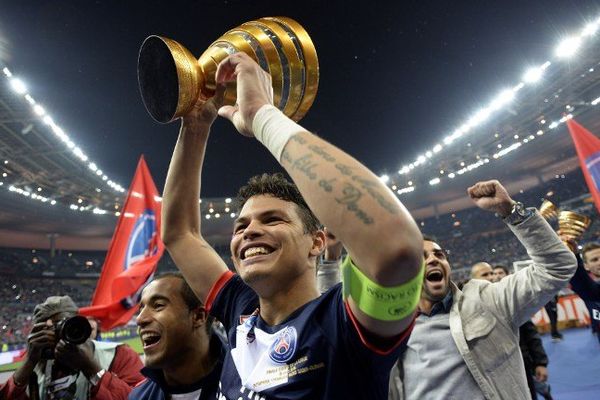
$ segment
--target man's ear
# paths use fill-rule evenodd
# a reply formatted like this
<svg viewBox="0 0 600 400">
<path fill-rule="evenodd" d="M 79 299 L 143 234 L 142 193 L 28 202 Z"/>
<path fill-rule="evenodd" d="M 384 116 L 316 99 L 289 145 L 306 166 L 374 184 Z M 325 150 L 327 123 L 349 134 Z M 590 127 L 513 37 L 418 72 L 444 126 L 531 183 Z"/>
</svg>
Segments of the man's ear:
<svg viewBox="0 0 600 400">
<path fill-rule="evenodd" d="M 193 326 L 196 327 L 201 327 L 205 325 L 207 321 L 208 317 L 208 314 L 206 310 L 203 306 L 201 306 L 191 310 L 191 312 L 193 320 Z"/>
<path fill-rule="evenodd" d="M 310 251 L 310 255 L 316 257 L 317 257 L 324 252 L 326 244 L 326 236 L 324 230 L 317 230 L 312 236 L 312 246 Z"/>
</svg>

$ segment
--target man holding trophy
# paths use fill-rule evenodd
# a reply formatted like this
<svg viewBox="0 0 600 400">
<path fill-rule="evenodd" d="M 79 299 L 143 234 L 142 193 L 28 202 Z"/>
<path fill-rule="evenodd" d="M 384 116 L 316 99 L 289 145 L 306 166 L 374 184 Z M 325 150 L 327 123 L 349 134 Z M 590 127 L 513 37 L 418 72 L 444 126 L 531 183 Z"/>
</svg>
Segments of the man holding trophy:
<svg viewBox="0 0 600 400">
<path fill-rule="evenodd" d="M 312 399 L 387 399 L 389 371 L 401 352 L 411 332 L 423 278 L 423 240 L 418 228 L 408 212 L 393 193 L 366 167 L 346 153 L 314 135 L 295 123 L 309 108 L 316 89 L 315 72 L 306 66 L 312 56 L 303 33 L 288 41 L 299 29 L 293 20 L 279 18 L 254 21 L 236 28 L 250 44 L 261 35 L 255 28 L 262 27 L 275 44 L 285 44 L 285 34 L 293 55 L 288 54 L 278 68 L 291 74 L 291 79 L 278 77 L 271 62 L 266 69 L 260 61 L 275 53 L 253 46 L 250 54 L 234 51 L 219 61 L 213 78 L 205 72 L 212 67 L 209 60 L 202 68 L 200 98 L 190 110 L 182 113 L 183 121 L 171 162 L 163 196 L 163 240 L 173 259 L 198 297 L 204 301 L 209 312 L 224 324 L 228 332 L 229 348 L 224 362 L 219 399 Z M 232 122 L 239 133 L 258 140 L 274 155 L 293 180 L 293 185 L 280 174 L 253 177 L 239 192 L 239 216 L 235 222 L 230 248 L 237 274 L 232 273 L 217 253 L 202 237 L 199 212 L 200 176 L 210 128 L 218 113 Z M 321 223 L 332 229 L 344 244 L 349 254 L 342 264 L 343 282 L 320 297 L 316 283 L 316 262 L 326 243 Z M 160 90 L 148 89 L 154 75 L 152 71 L 139 78 L 146 107 L 167 121 L 186 108 L 172 105 L 164 112 L 155 100 L 146 98 L 145 88 L 156 95 Z M 236 82 L 237 103 L 221 106 L 231 96 L 230 88 Z M 212 86 L 215 94 L 210 100 L 202 91 Z M 206 50 L 214 53 L 228 47 L 217 40 L 220 49 Z M 302 60 L 306 68 L 296 69 L 295 60 Z M 189 75 L 178 73 L 180 94 L 182 78 Z"/>
</svg>

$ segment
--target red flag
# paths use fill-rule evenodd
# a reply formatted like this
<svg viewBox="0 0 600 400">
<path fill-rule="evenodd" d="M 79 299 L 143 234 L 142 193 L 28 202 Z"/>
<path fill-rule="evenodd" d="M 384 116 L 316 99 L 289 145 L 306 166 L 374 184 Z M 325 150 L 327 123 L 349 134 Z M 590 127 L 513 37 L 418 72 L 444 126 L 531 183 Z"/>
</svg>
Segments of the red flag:
<svg viewBox="0 0 600 400">
<path fill-rule="evenodd" d="M 96 317 L 101 323 L 102 330 L 109 330 L 128 322 L 138 309 L 142 289 L 152 279 L 158 262 L 164 251 L 164 246 L 160 237 L 160 228 L 161 206 L 159 195 L 143 156 L 140 159 L 121 214 L 111 241 L 98 283 L 90 306 L 81 308 L 79 312 L 83 315 Z"/>
<path fill-rule="evenodd" d="M 567 120 L 568 127 L 576 148 L 581 166 L 587 185 L 592 196 L 597 209 L 600 211 L 600 139 L 572 119 Z"/>
</svg>

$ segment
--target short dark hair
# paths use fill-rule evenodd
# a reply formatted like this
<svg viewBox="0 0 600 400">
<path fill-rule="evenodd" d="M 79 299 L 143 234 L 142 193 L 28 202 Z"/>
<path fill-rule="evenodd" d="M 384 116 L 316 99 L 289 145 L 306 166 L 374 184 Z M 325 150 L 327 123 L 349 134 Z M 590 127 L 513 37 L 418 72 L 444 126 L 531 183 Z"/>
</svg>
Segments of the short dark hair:
<svg viewBox="0 0 600 400">
<path fill-rule="evenodd" d="M 201 307 L 203 307 L 203 302 L 199 300 L 199 299 L 193 291 L 185 279 L 183 275 L 179 272 L 165 272 L 156 277 L 153 281 L 156 281 L 167 278 L 175 278 L 181 281 L 180 289 L 180 293 L 189 311 L 191 311 Z M 206 331 L 209 335 L 212 331 L 212 326 L 214 319 L 212 316 L 208 315 L 206 325 Z"/>
<path fill-rule="evenodd" d="M 585 244 L 581 252 L 581 253 L 583 257 L 584 261 L 588 261 L 586 259 L 586 253 L 592 250 L 599 249 L 600 247 L 600 243 L 594 242 L 590 242 L 586 244 Z"/>
<path fill-rule="evenodd" d="M 179 272 L 165 272 L 155 278 L 154 281 L 157 281 L 166 278 L 176 278 L 182 281 L 180 288 L 180 293 L 185 303 L 189 310 L 193 310 L 203 306 L 202 302 L 198 298 L 193 291 L 185 279 L 183 275 Z"/>
<path fill-rule="evenodd" d="M 424 234 L 422 234 L 423 238 L 424 241 L 428 241 L 436 243 L 439 245 L 439 243 L 436 237 L 432 235 Z"/>
<path fill-rule="evenodd" d="M 493 266 L 493 269 L 502 269 L 505 273 L 507 275 L 511 274 L 510 273 L 507 267 L 503 265 L 497 265 Z"/>
<path fill-rule="evenodd" d="M 245 186 L 240 189 L 237 195 L 236 201 L 239 212 L 250 198 L 257 195 L 268 195 L 286 201 L 291 202 L 295 204 L 300 218 L 303 224 L 305 233 L 313 233 L 320 229 L 321 225 L 318 219 L 310 209 L 301 194 L 296 185 L 286 179 L 283 174 L 279 173 L 269 174 L 265 173 L 251 177 Z"/>
<path fill-rule="evenodd" d="M 450 260 L 450 251 L 441 245 L 438 240 L 435 236 L 426 234 L 422 234 L 423 238 L 423 241 L 429 241 L 437 244 L 442 250 L 446 256 L 446 258 L 449 262 Z"/>
</svg>

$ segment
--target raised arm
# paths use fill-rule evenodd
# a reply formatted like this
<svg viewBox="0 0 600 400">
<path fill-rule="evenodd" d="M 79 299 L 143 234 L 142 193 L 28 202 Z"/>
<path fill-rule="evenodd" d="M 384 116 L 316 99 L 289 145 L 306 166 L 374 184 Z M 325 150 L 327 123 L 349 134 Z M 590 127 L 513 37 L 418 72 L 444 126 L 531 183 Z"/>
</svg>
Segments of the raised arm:
<svg viewBox="0 0 600 400">
<path fill-rule="evenodd" d="M 163 193 L 162 208 L 162 226 L 161 231 L 162 239 L 172 258 L 190 286 L 201 300 L 205 301 L 211 287 L 228 268 L 216 251 L 201 237 L 199 197 L 201 171 L 210 128 L 217 115 L 217 110 L 222 101 L 224 88 L 220 86 L 215 96 L 204 103 L 198 103 L 192 112 L 183 118 L 180 132 L 171 160 Z"/>
<path fill-rule="evenodd" d="M 528 209 L 523 221 L 507 225 L 525 248 L 533 263 L 529 266 L 510 275 L 498 282 L 486 286 L 481 292 L 482 298 L 488 299 L 487 303 L 495 308 L 496 312 L 517 328 L 530 319 L 532 315 L 547 303 L 558 291 L 566 286 L 576 269 L 576 260 L 574 255 L 560 239 L 547 222 L 534 210 Z M 476 183 L 467 191 L 477 206 L 485 210 L 496 212 L 499 216 L 506 217 L 512 214 L 514 202 L 504 187 L 497 180 Z"/>
<path fill-rule="evenodd" d="M 423 244 L 420 232 L 409 213 L 392 192 L 366 167 L 351 156 L 288 119 L 272 106 L 272 92 L 270 78 L 260 67 L 245 54 L 236 54 L 229 57 L 220 64 L 217 73 L 217 81 L 224 82 L 237 79 L 238 105 L 222 107 L 219 113 L 232 121 L 240 133 L 249 136 L 254 136 L 268 148 L 290 175 L 315 215 L 340 238 L 354 263 L 369 280 L 384 287 L 395 287 L 405 283 L 418 275 L 422 264 Z M 371 332 L 384 336 L 392 336 L 398 333 L 411 322 L 412 314 L 400 321 L 383 323 L 362 313 L 351 300 L 349 304 L 360 323 Z"/>
</svg>

